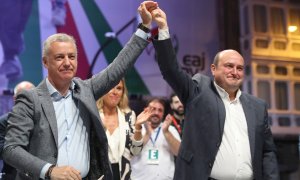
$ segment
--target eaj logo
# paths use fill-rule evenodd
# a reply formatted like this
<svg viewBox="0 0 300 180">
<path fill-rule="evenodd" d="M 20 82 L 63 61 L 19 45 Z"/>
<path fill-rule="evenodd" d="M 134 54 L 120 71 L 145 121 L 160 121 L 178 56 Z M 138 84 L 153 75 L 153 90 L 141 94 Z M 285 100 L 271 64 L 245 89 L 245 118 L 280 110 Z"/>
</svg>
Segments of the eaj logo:
<svg viewBox="0 0 300 180">
<path fill-rule="evenodd" d="M 205 54 L 203 51 L 202 53 L 199 57 L 199 55 L 186 55 L 183 57 L 182 64 L 182 69 L 192 76 L 197 73 L 204 70 L 205 68 Z"/>
</svg>

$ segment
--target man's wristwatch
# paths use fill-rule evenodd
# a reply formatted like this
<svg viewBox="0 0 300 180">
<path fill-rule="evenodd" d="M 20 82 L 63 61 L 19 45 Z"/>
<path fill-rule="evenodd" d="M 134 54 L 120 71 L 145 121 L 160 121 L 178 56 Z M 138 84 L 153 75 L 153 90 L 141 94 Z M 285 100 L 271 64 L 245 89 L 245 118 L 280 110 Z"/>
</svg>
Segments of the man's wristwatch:
<svg viewBox="0 0 300 180">
<path fill-rule="evenodd" d="M 51 175 L 52 171 L 55 166 L 56 165 L 51 165 L 45 175 L 45 179 L 51 179 Z"/>
<path fill-rule="evenodd" d="M 139 23 L 138 28 L 145 32 L 146 33 L 150 33 L 150 29 L 142 24 L 143 23 Z"/>
</svg>

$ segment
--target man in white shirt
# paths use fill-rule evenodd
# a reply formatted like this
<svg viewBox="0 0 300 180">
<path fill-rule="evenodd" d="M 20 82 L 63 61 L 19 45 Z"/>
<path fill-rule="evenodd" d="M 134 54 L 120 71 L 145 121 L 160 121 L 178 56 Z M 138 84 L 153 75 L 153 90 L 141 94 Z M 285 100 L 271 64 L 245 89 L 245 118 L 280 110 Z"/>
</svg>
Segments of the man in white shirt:
<svg viewBox="0 0 300 180">
<path fill-rule="evenodd" d="M 244 59 L 237 51 L 229 49 L 221 51 L 216 55 L 213 63 L 210 67 L 214 79 L 198 73 L 192 77 L 182 70 L 177 62 L 176 54 L 172 45 L 170 38 L 166 15 L 159 7 L 151 11 L 151 16 L 158 26 L 158 39 L 153 40 L 159 66 L 162 73 L 163 77 L 173 89 L 185 107 L 185 117 L 189 120 L 185 122 L 185 130 L 183 134 L 183 140 L 180 147 L 176 161 L 175 180 L 190 179 L 199 179 L 203 180 L 210 179 L 235 180 L 270 179 L 274 180 L 279 178 L 278 168 L 276 156 L 276 150 L 268 121 L 267 106 L 265 102 L 253 96 L 242 92 L 240 88 L 244 78 Z"/>
<path fill-rule="evenodd" d="M 164 100 L 157 98 L 151 99 L 148 104 L 148 107 L 152 110 L 153 114 L 149 119 L 147 123 L 143 127 L 142 132 L 144 136 L 144 146 L 142 151 L 140 155 L 136 156 L 131 160 L 132 170 L 131 178 L 134 180 L 150 180 L 157 179 L 162 180 L 173 179 L 175 167 L 174 160 L 174 156 L 177 156 L 179 148 L 181 142 L 179 134 L 173 126 L 170 126 L 172 120 L 170 115 L 168 115 L 162 124 L 165 108 L 165 104 Z"/>
</svg>

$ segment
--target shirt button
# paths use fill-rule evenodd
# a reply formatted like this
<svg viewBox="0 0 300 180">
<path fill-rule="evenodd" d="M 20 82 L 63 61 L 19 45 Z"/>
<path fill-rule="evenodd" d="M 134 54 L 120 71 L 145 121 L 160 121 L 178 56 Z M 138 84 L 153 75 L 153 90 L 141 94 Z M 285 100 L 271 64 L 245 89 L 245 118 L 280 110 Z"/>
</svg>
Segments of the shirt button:
<svg viewBox="0 0 300 180">
<path fill-rule="evenodd" d="M 209 167 L 212 168 L 212 163 L 209 163 Z"/>
</svg>

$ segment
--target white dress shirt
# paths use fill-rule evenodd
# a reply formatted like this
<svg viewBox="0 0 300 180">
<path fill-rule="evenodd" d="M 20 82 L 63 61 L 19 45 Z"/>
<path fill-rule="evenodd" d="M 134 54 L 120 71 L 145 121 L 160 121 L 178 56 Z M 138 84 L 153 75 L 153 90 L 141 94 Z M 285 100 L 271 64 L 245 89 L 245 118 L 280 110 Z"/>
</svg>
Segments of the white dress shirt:
<svg viewBox="0 0 300 180">
<path fill-rule="evenodd" d="M 244 112 L 239 97 L 241 96 L 241 92 L 239 89 L 236 96 L 234 100 L 230 101 L 228 93 L 223 89 L 215 83 L 215 85 L 219 94 L 222 99 L 225 106 L 226 114 L 224 129 L 222 140 L 221 144 L 214 163 L 210 177 L 217 179 L 228 180 L 247 180 L 253 179 L 253 173 L 252 164 L 248 134 L 247 124 Z"/>
</svg>

